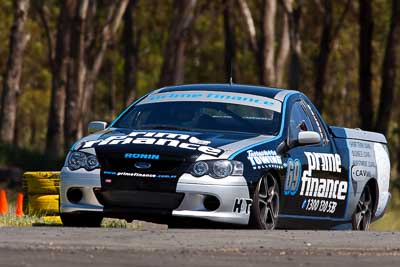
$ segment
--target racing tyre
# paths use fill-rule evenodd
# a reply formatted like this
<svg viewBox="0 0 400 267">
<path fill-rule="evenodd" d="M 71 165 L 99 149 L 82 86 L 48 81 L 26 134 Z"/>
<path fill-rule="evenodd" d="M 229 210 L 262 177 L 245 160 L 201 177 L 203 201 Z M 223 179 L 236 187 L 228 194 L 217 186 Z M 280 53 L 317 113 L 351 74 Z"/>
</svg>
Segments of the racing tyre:
<svg viewBox="0 0 400 267">
<path fill-rule="evenodd" d="M 25 190 L 28 194 L 34 194 L 51 195 L 59 193 L 59 188 L 60 172 L 26 172 L 23 177 Z"/>
<path fill-rule="evenodd" d="M 372 195 L 369 186 L 366 186 L 359 200 L 355 211 L 352 217 L 352 224 L 353 230 L 358 230 L 363 231 L 368 230 L 371 222 L 372 216 Z"/>
<path fill-rule="evenodd" d="M 95 214 L 69 214 L 63 213 L 59 215 L 64 226 L 69 227 L 100 227 L 103 218 L 101 215 Z"/>
<path fill-rule="evenodd" d="M 259 229 L 274 230 L 277 224 L 279 211 L 279 185 L 276 179 L 272 174 L 268 173 L 268 174 L 261 178 L 258 183 L 253 197 L 253 201 L 249 224 L 251 228 Z"/>
<path fill-rule="evenodd" d="M 28 209 L 30 214 L 43 215 L 45 215 L 58 214 L 59 210 L 59 195 L 29 195 L 28 198 Z"/>
</svg>

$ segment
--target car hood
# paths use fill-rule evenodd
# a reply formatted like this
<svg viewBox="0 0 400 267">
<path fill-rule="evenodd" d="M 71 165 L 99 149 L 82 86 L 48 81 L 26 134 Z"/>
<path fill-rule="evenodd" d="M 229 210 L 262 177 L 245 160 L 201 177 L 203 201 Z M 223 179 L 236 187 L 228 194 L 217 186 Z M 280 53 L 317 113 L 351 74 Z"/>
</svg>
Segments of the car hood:
<svg viewBox="0 0 400 267">
<path fill-rule="evenodd" d="M 73 150 L 91 151 L 95 151 L 97 155 L 105 155 L 111 153 L 120 155 L 126 157 L 149 157 L 156 155 L 173 155 L 183 157 L 194 160 L 201 156 L 205 159 L 208 158 L 227 158 L 232 154 L 249 146 L 271 139 L 273 136 L 260 135 L 245 133 L 221 132 L 202 132 L 182 131 L 160 130 L 136 130 L 111 128 L 88 136 L 82 139 L 74 146 Z"/>
</svg>

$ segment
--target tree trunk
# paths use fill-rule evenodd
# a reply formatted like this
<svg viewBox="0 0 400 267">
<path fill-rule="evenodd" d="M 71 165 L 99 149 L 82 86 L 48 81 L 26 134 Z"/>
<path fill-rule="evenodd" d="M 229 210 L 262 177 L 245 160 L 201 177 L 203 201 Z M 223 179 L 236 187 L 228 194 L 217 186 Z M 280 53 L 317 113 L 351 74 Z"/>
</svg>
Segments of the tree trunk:
<svg viewBox="0 0 400 267">
<path fill-rule="evenodd" d="M 62 4 L 58 18 L 56 42 L 54 61 L 52 72 L 52 85 L 51 96 L 48 120 L 48 125 L 46 143 L 46 153 L 50 159 L 58 156 L 63 152 L 64 136 L 64 125 L 65 103 L 65 99 L 67 83 L 68 66 L 70 60 L 68 52 L 70 47 L 71 29 L 71 21 L 75 12 L 76 0 L 67 0 L 62 2 Z M 52 49 L 50 46 L 48 49 Z"/>
<path fill-rule="evenodd" d="M 398 0 L 392 0 L 392 11 L 390 27 L 389 32 L 387 39 L 386 48 L 383 62 L 382 71 L 382 84 L 380 96 L 380 101 L 378 113 L 377 117 L 376 122 L 375 130 L 382 133 L 386 135 L 387 134 L 393 106 L 395 85 L 396 78 L 397 56 L 396 49 L 398 49 L 397 45 L 400 40 L 399 34 L 400 34 L 399 24 L 400 22 L 400 3 L 398 3 Z"/>
<path fill-rule="evenodd" d="M 188 35 L 195 18 L 194 12 L 197 0 L 188 0 L 184 1 L 178 0 L 174 0 L 172 19 L 170 27 L 168 40 L 164 52 L 164 61 L 162 66 L 159 84 L 160 87 L 168 85 L 184 83 L 184 72 L 185 50 Z"/>
<path fill-rule="evenodd" d="M 111 2 L 105 24 L 102 29 L 99 38 L 96 38 L 94 25 L 97 21 L 93 19 L 96 13 L 97 4 L 95 1 L 83 0 L 76 6 L 73 26 L 74 32 L 70 46 L 71 67 L 68 73 L 68 83 L 65 119 L 65 146 L 68 147 L 84 134 L 86 134 L 86 126 L 91 115 L 89 110 L 92 106 L 95 87 L 95 83 L 102 65 L 105 53 L 110 43 L 115 35 L 130 0 L 123 0 Z M 99 47 L 92 44 L 99 43 Z"/>
<path fill-rule="evenodd" d="M 115 65 L 113 60 L 112 59 L 108 59 L 106 63 L 109 66 L 106 71 L 106 75 L 108 76 L 108 95 L 107 99 L 108 109 L 108 115 L 111 120 L 113 119 L 115 115 L 116 101 L 116 89 L 114 67 Z"/>
<path fill-rule="evenodd" d="M 277 4 L 276 0 L 263 0 L 262 13 L 262 38 L 260 42 L 261 44 L 261 71 L 260 84 L 268 86 L 275 86 L 275 29 L 275 19 L 277 8 Z"/>
<path fill-rule="evenodd" d="M 24 29 L 27 18 L 30 0 L 16 0 L 14 3 L 14 19 L 10 34 L 9 50 L 9 54 L 7 63 L 7 67 L 4 79 L 1 103 L 0 120 L 0 137 L 1 141 L 12 144 L 14 137 L 16 120 L 17 106 L 17 97 L 20 93 L 20 83 L 23 60 L 23 54 L 30 36 L 25 33 Z"/>
<path fill-rule="evenodd" d="M 288 12 L 289 24 L 290 50 L 289 77 L 288 87 L 293 90 L 298 90 L 300 86 L 301 75 L 302 75 L 301 61 L 300 59 L 302 51 L 301 47 L 300 30 L 300 24 L 302 9 L 303 2 L 299 1 L 296 8 L 289 9 L 291 8 L 286 2 L 285 7 L 287 14 Z"/>
<path fill-rule="evenodd" d="M 333 1 L 329 0 L 324 0 L 323 7 L 324 11 L 323 15 L 324 19 L 320 43 L 320 49 L 315 64 L 315 72 L 314 95 L 314 102 L 321 112 L 323 112 L 324 106 L 325 92 L 326 74 L 328 66 L 329 58 L 331 51 L 332 45 L 338 34 L 340 30 L 343 25 L 344 20 L 351 4 L 351 0 L 347 0 L 346 4 L 335 26 L 334 24 L 333 13 L 333 7 L 332 5 Z"/>
<path fill-rule="evenodd" d="M 253 18 L 249 7 L 246 1 L 247 0 L 238 0 L 239 5 L 241 14 L 244 20 L 245 26 L 245 30 L 247 33 L 249 37 L 249 41 L 250 47 L 253 52 L 255 56 L 256 62 L 259 62 L 258 56 L 259 54 L 258 50 L 259 50 L 257 38 L 256 31 L 255 23 Z"/>
<path fill-rule="evenodd" d="M 371 85 L 372 79 L 371 64 L 372 66 L 372 56 L 373 52 L 372 47 L 373 23 L 372 10 L 372 2 L 369 0 L 359 0 L 359 22 L 360 26 L 359 53 L 359 113 L 361 120 L 361 128 L 365 130 L 371 130 L 373 125 L 373 109 Z"/>
<path fill-rule="evenodd" d="M 282 86 L 286 65 L 291 47 L 290 24 L 290 18 L 293 0 L 283 0 L 281 1 L 283 9 L 282 30 L 278 48 L 276 52 L 276 36 L 275 29 L 278 0 L 263 0 L 261 10 L 261 21 L 259 35 L 257 39 L 255 23 L 249 7 L 246 0 L 238 0 L 238 2 L 242 16 L 244 20 L 245 29 L 249 38 L 249 43 L 259 70 L 259 80 L 260 84 L 268 86 Z"/>
<path fill-rule="evenodd" d="M 302 74 L 301 59 L 300 59 L 302 51 L 301 50 L 300 28 L 301 8 L 300 4 L 293 12 L 291 17 L 293 17 L 291 24 L 290 29 L 290 54 L 289 77 L 289 88 L 293 90 L 298 90 L 300 87 L 301 76 Z"/>
<path fill-rule="evenodd" d="M 224 26 L 224 41 L 225 51 L 224 55 L 225 75 L 225 81 L 230 83 L 230 78 L 233 81 L 236 76 L 236 64 L 235 66 L 236 58 L 236 47 L 235 28 L 233 18 L 234 0 L 223 0 L 223 4 L 224 8 L 223 10 Z"/>
<path fill-rule="evenodd" d="M 37 1 L 33 2 L 34 6 L 34 8 L 38 14 L 46 36 L 47 46 L 48 59 L 49 65 L 52 71 L 53 71 L 55 67 L 54 64 L 54 50 L 53 43 L 54 45 L 53 35 L 52 35 L 48 20 L 49 14 L 50 12 L 46 4 L 38 1 L 36 2 Z"/>
<path fill-rule="evenodd" d="M 95 90 L 95 83 L 99 73 L 101 67 L 103 63 L 104 56 L 107 49 L 114 37 L 117 31 L 119 26 L 128 4 L 130 0 L 121 0 L 117 2 L 114 2 L 110 9 L 108 13 L 107 21 L 103 28 L 103 30 L 98 41 L 100 45 L 99 49 L 94 53 L 93 59 L 87 60 L 88 63 L 87 68 L 87 72 L 84 83 L 84 88 L 81 99 L 82 103 L 80 106 L 79 119 L 80 117 L 80 127 L 85 135 L 87 133 L 86 126 L 90 118 L 89 108 L 92 102 Z M 73 138 L 79 138 L 79 133 L 78 135 Z"/>
<path fill-rule="evenodd" d="M 331 49 L 332 34 L 333 22 L 333 15 L 332 4 L 331 0 L 324 0 L 324 17 L 319 53 L 316 60 L 315 67 L 315 73 L 314 96 L 314 102 L 317 107 L 322 114 L 323 111 L 325 94 L 324 90 L 326 74 L 329 56 Z"/>
<path fill-rule="evenodd" d="M 79 126 L 80 116 L 79 111 L 81 104 L 81 97 L 84 90 L 84 84 L 86 75 L 85 56 L 85 33 L 89 4 L 89 0 L 81 0 L 75 8 L 75 13 L 71 27 L 72 34 L 70 48 L 70 55 L 71 61 L 68 73 L 68 81 L 65 111 L 65 145 L 67 150 L 76 140 L 79 135 Z"/>
<path fill-rule="evenodd" d="M 30 118 L 30 137 L 29 139 L 31 144 L 35 144 L 36 142 L 36 136 L 37 130 L 36 125 L 35 118 Z"/>
<path fill-rule="evenodd" d="M 289 22 L 289 17 L 292 12 L 293 0 L 283 0 L 282 3 L 283 7 L 282 16 L 282 27 L 279 47 L 279 51 L 276 60 L 275 71 L 275 75 L 276 79 L 275 86 L 284 87 L 283 82 L 284 75 L 285 71 L 285 67 L 287 62 L 290 50 L 290 45 Z M 286 13 L 286 7 L 290 11 Z"/>
<path fill-rule="evenodd" d="M 124 87 L 123 100 L 124 106 L 130 105 L 137 96 L 137 73 L 139 42 L 139 38 L 136 25 L 135 18 L 135 12 L 138 0 L 130 0 L 124 16 L 124 22 L 123 39 L 125 64 L 124 65 Z"/>
<path fill-rule="evenodd" d="M 257 64 L 258 70 L 258 72 L 259 82 L 262 83 L 263 72 L 262 71 L 262 64 L 260 48 L 260 43 L 257 37 L 257 35 L 255 23 L 250 9 L 248 5 L 246 0 L 237 0 L 239 5 L 241 14 L 244 22 L 244 27 L 249 39 L 248 40 L 249 45 L 252 52 L 255 60 L 253 61 Z"/>
<path fill-rule="evenodd" d="M 397 175 L 399 175 L 400 173 L 400 164 L 397 160 Z M 397 136 L 397 144 L 400 144 L 400 134 L 398 131 Z M 399 159 L 400 157 L 400 148 L 398 145 L 397 154 L 397 159 Z M 398 121 L 400 121 L 400 112 L 398 113 L 399 117 L 398 115 Z M 397 181 L 399 181 L 399 178 L 397 178 Z M 399 187 L 398 189 L 400 189 Z"/>
</svg>

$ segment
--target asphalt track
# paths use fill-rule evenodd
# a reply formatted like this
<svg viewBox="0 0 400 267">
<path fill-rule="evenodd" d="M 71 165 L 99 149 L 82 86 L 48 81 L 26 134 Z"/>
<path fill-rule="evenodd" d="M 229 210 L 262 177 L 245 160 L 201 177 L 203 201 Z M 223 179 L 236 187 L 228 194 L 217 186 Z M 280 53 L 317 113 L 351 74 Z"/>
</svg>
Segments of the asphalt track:
<svg viewBox="0 0 400 267">
<path fill-rule="evenodd" d="M 152 227 L 142 230 L 102 228 L 90 229 L 86 228 L 38 227 L 15 228 L 4 227 L 0 229 L 0 266 L 108 266 L 248 266 L 352 266 L 400 266 L 400 232 L 360 232 L 338 231 L 273 231 L 231 230 L 168 229 L 161 227 Z"/>
</svg>

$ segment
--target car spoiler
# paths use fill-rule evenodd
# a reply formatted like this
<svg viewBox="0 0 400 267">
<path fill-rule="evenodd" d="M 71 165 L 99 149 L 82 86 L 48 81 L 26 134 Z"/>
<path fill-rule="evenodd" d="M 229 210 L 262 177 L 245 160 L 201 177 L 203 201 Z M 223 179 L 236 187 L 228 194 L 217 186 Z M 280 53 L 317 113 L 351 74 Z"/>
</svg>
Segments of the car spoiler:
<svg viewBox="0 0 400 267">
<path fill-rule="evenodd" d="M 387 144 L 387 142 L 386 137 L 382 134 L 374 132 L 366 131 L 364 131 L 360 129 L 355 129 L 345 128 L 333 126 L 329 126 L 329 130 L 333 137 L 338 138 L 349 139 L 353 139 L 367 141 L 375 142 L 380 143 Z"/>
</svg>

